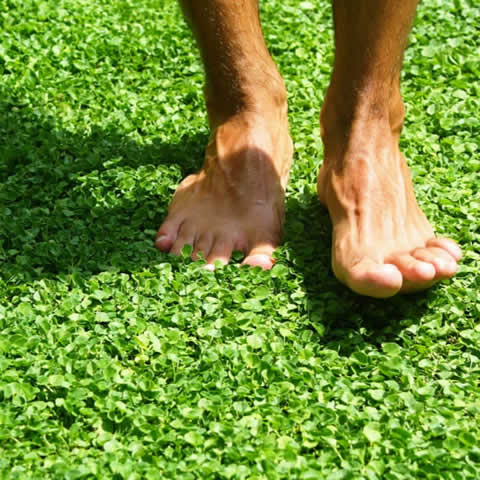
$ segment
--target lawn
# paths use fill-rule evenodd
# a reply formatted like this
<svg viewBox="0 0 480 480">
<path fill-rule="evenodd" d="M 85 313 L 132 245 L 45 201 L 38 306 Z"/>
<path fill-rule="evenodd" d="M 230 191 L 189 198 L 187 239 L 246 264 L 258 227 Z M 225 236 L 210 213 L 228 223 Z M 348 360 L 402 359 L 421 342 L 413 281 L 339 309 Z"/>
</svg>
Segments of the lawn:
<svg viewBox="0 0 480 480">
<path fill-rule="evenodd" d="M 274 0 L 261 2 L 265 36 L 289 90 L 291 130 L 296 150 L 288 195 L 285 239 L 272 272 L 238 267 L 238 260 L 212 274 L 193 261 L 160 253 L 153 248 L 153 238 L 179 180 L 200 166 L 208 133 L 202 95 L 202 67 L 176 2 L 155 0 L 0 0 L 0 479 L 239 479 L 262 480 L 285 479 L 480 479 L 480 188 L 480 9 L 476 0 L 425 0 L 420 7 L 405 58 L 403 90 L 408 115 L 401 146 L 410 163 L 420 203 L 438 232 L 458 240 L 465 252 L 457 277 L 422 294 L 381 301 L 358 297 L 336 282 L 329 265 L 331 228 L 326 211 L 315 198 L 315 176 L 322 159 L 318 114 L 333 60 L 331 10 L 327 1 Z"/>
</svg>

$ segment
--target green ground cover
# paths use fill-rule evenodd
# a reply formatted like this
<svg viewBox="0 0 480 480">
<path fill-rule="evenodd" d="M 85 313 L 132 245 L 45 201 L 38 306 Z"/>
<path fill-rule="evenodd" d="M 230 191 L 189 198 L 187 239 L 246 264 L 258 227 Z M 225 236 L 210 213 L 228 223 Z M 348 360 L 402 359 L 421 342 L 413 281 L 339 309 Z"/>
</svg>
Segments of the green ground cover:
<svg viewBox="0 0 480 480">
<path fill-rule="evenodd" d="M 457 278 L 420 295 L 380 301 L 357 297 L 336 282 L 329 268 L 330 226 L 326 210 L 315 200 L 315 175 L 322 157 L 317 117 L 333 58 L 330 8 L 327 2 L 263 1 L 264 33 L 289 89 L 291 128 L 297 151 L 288 192 L 286 237 L 272 273 L 228 266 L 212 274 L 186 258 L 175 258 L 153 250 L 153 237 L 178 181 L 199 167 L 208 133 L 201 92 L 202 70 L 192 40 L 175 3 L 158 0 L 0 0 L 0 479 L 54 478 L 175 479 L 480 479 L 480 323 L 479 274 L 480 12 L 475 0 L 427 0 L 421 5 L 408 48 L 402 83 L 408 115 L 402 147 L 411 164 L 420 203 L 439 232 L 457 239 L 465 251 Z"/>
</svg>

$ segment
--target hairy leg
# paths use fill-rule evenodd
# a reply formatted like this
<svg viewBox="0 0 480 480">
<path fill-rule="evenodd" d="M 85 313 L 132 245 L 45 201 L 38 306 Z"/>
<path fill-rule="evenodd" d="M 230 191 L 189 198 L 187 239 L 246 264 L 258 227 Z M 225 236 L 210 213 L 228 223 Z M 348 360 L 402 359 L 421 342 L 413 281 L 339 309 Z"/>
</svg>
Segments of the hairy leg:
<svg viewBox="0 0 480 480">
<path fill-rule="evenodd" d="M 211 133 L 203 167 L 199 172 L 183 180 L 173 198 L 168 215 L 156 235 L 156 245 L 160 250 L 178 254 L 186 243 L 194 246 L 193 258 L 202 252 L 212 270 L 215 259 L 227 263 L 234 249 L 243 251 L 246 256 L 244 263 L 270 268 L 273 264 L 272 254 L 281 237 L 284 215 L 284 197 L 293 151 L 288 129 L 286 95 L 283 81 L 268 52 L 262 34 L 256 0 L 183 0 L 181 4 L 197 39 L 206 73 L 205 95 Z"/>
<path fill-rule="evenodd" d="M 420 290 L 454 274 L 461 255 L 459 247 L 451 240 L 435 237 L 432 227 L 417 204 L 407 163 L 399 150 L 398 143 L 404 120 L 404 108 L 400 91 L 400 73 L 403 54 L 418 0 L 364 0 L 360 2 L 345 0 L 334 0 L 335 40 L 335 58 L 334 69 L 321 114 L 321 126 L 325 155 L 318 179 L 318 192 L 320 200 L 327 205 L 333 224 L 332 267 L 337 278 L 358 293 L 375 297 L 388 297 L 397 293 Z"/>
</svg>

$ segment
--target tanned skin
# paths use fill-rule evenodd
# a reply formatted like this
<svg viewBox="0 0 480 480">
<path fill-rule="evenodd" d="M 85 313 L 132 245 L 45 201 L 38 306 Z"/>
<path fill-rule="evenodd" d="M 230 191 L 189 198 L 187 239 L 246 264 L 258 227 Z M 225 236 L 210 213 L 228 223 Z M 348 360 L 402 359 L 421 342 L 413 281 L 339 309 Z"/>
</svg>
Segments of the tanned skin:
<svg viewBox="0 0 480 480">
<path fill-rule="evenodd" d="M 335 64 L 320 116 L 321 132 L 324 145 L 324 160 L 318 176 L 318 195 L 329 211 L 333 226 L 332 267 L 337 279 L 359 294 L 375 297 L 386 297 L 427 288 L 439 281 L 454 275 L 462 252 L 453 240 L 437 237 L 416 201 L 408 166 L 398 146 L 405 113 L 400 91 L 400 73 L 403 55 L 418 0 L 334 0 L 335 46 Z M 163 251 L 178 254 L 186 243 L 194 246 L 193 258 L 203 251 L 208 268 L 213 270 L 213 261 L 228 262 L 234 249 L 245 253 L 244 263 L 268 269 L 273 265 L 272 253 L 281 240 L 284 217 L 284 198 L 293 151 L 288 125 L 285 85 L 267 50 L 260 26 L 257 0 L 182 0 L 182 6 L 196 36 L 206 71 L 205 95 L 211 132 L 204 165 L 199 172 L 183 180 L 174 196 L 167 217 L 157 233 L 156 246 Z"/>
</svg>

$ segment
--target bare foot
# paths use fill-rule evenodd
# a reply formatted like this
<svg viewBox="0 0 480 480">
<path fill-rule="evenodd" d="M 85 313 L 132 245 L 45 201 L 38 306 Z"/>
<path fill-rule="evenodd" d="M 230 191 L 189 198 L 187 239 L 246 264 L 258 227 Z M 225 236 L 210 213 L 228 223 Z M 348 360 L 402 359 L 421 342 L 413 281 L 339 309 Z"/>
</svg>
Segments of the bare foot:
<svg viewBox="0 0 480 480">
<path fill-rule="evenodd" d="M 328 208 L 333 225 L 332 262 L 333 270 L 338 279 L 359 294 L 381 298 L 424 289 L 443 279 L 451 277 L 456 271 L 461 252 L 456 243 L 448 239 L 435 237 L 432 227 L 417 204 L 407 163 L 397 146 L 403 119 L 403 104 L 396 109 L 397 114 L 384 116 L 373 110 L 366 110 L 352 116 L 353 120 L 342 121 L 335 117 L 335 112 L 327 106 L 322 111 L 322 135 L 325 147 L 325 159 L 318 176 L 318 194 L 320 199 Z"/>
<path fill-rule="evenodd" d="M 170 205 L 168 215 L 157 234 L 155 244 L 158 249 L 178 255 L 185 244 L 193 245 L 193 258 L 197 259 L 200 251 L 207 262 L 206 268 L 213 270 L 215 259 L 227 264 L 234 250 L 241 250 L 246 256 L 243 263 L 268 269 L 273 266 L 272 254 L 281 239 L 284 219 L 284 198 L 293 151 L 288 129 L 286 101 L 279 107 L 268 106 L 238 113 L 223 119 L 214 113 L 213 105 L 209 103 L 209 114 L 212 131 L 203 166 L 199 172 L 184 179 L 179 186 Z"/>
</svg>

